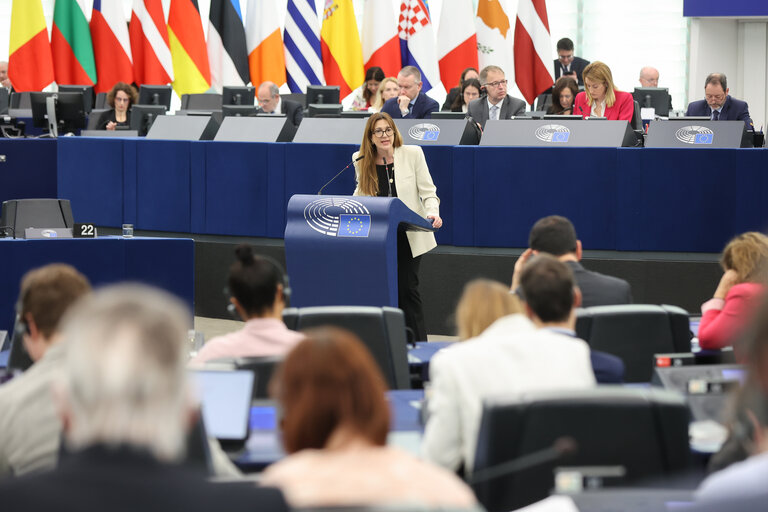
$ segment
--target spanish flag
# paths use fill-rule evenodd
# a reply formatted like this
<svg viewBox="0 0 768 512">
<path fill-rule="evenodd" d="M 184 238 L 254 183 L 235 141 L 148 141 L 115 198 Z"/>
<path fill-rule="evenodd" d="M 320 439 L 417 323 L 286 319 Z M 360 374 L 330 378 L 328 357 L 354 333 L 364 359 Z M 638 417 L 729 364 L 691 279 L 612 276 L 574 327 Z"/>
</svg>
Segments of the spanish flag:
<svg viewBox="0 0 768 512">
<path fill-rule="evenodd" d="M 172 84 L 174 89 L 179 96 L 185 94 L 204 93 L 210 88 L 211 80 L 209 63 L 206 44 L 199 9 L 196 0 L 171 0 L 168 22 L 168 30 L 174 77 Z"/>
<path fill-rule="evenodd" d="M 364 82 L 364 77 L 362 50 L 353 7 L 352 0 L 331 0 L 326 2 L 321 32 L 321 47 L 324 73 L 327 85 L 340 85 L 340 98 L 345 97 Z"/>
<path fill-rule="evenodd" d="M 14 0 L 12 5 L 11 18 L 8 74 L 15 90 L 19 92 L 30 91 L 40 91 L 54 81 L 54 73 L 53 62 L 46 24 L 40 0 Z"/>
</svg>

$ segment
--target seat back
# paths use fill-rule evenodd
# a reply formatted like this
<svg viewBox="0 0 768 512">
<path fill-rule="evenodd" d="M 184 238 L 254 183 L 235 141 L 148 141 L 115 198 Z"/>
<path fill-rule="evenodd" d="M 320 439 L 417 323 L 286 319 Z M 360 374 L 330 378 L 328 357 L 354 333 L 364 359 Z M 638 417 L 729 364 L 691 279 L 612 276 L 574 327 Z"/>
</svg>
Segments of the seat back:
<svg viewBox="0 0 768 512">
<path fill-rule="evenodd" d="M 285 94 L 280 94 L 281 99 L 286 100 L 298 102 L 303 108 L 307 108 L 306 99 L 306 94 L 302 93 L 289 93 Z"/>
<path fill-rule="evenodd" d="M 283 362 L 284 356 L 265 356 L 261 357 L 244 357 L 234 359 L 234 365 L 236 369 L 249 370 L 254 373 L 253 399 L 265 399 L 269 398 L 269 384 L 276 369 Z"/>
<path fill-rule="evenodd" d="M 110 107 L 107 104 L 107 92 L 101 92 L 96 94 L 94 102 L 94 109 L 106 109 Z"/>
<path fill-rule="evenodd" d="M 410 389 L 410 378 L 407 354 L 407 341 L 404 315 L 401 309 L 386 307 L 347 306 L 321 306 L 323 307 L 290 308 L 285 310 L 283 316 L 286 325 L 291 329 L 299 330 L 327 325 L 336 326 L 350 331 L 358 336 L 368 349 L 378 364 L 390 389 Z"/>
<path fill-rule="evenodd" d="M 490 512 L 515 509 L 547 497 L 554 485 L 554 468 L 610 466 L 621 466 L 626 471 L 621 483 L 642 478 L 667 474 L 684 469 L 689 466 L 688 425 L 688 411 L 684 400 L 680 395 L 661 390 L 613 387 L 607 386 L 589 390 L 537 393 L 515 398 L 502 398 L 485 401 L 478 438 L 473 478 L 480 479 L 484 470 L 551 447 L 561 438 L 570 438 L 576 443 L 574 451 L 524 469 L 474 483 L 473 487 L 480 502 Z"/>
<path fill-rule="evenodd" d="M 687 311 L 675 306 L 630 304 L 626 305 L 598 306 L 577 310 L 576 335 L 587 341 L 592 349 L 609 353 L 621 358 L 626 366 L 625 382 L 650 382 L 653 374 L 654 353 L 691 352 Z"/>
<path fill-rule="evenodd" d="M 553 104 L 552 93 L 548 91 L 541 94 L 536 98 L 535 107 L 534 111 L 540 111 L 547 112 L 552 105 Z"/>
<path fill-rule="evenodd" d="M 110 110 L 106 108 L 95 108 L 89 113 L 87 125 L 87 130 L 96 130 L 98 126 L 98 123 L 102 114 Z"/>
<path fill-rule="evenodd" d="M 643 130 L 643 126 L 640 106 L 638 101 L 634 100 L 634 111 L 633 116 L 631 122 L 631 126 L 633 130 Z"/>
<path fill-rule="evenodd" d="M 183 94 L 181 98 L 181 110 L 192 110 L 205 111 L 222 110 L 222 95 L 213 93 L 197 93 L 195 94 Z"/>
</svg>

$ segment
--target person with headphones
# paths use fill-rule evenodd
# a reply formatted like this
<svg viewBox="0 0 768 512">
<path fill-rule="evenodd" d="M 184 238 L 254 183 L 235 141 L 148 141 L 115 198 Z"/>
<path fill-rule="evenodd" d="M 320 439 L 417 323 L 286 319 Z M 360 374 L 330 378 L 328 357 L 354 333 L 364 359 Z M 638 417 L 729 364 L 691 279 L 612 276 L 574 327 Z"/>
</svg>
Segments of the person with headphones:
<svg viewBox="0 0 768 512">
<path fill-rule="evenodd" d="M 287 277 L 276 263 L 268 258 L 254 254 L 252 245 L 242 244 L 235 248 L 236 260 L 230 267 L 228 281 L 229 311 L 247 323 L 238 331 L 213 338 L 207 342 L 191 361 L 190 365 L 200 365 L 213 359 L 244 357 L 272 356 L 285 354 L 295 345 L 304 338 L 302 334 L 288 329 L 282 321 L 282 312 L 289 302 L 290 290 Z"/>
</svg>

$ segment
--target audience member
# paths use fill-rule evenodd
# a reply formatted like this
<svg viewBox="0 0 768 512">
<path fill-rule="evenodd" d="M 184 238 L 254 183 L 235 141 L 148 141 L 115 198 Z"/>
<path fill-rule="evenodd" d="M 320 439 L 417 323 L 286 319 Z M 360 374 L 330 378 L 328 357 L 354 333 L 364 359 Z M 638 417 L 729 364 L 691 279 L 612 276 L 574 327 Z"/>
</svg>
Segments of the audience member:
<svg viewBox="0 0 768 512">
<path fill-rule="evenodd" d="M 538 220 L 531 229 L 529 236 L 529 249 L 524 252 L 515 264 L 515 272 L 512 283 L 512 291 L 518 290 L 519 284 L 519 275 L 528 258 L 532 255 L 542 252 L 550 254 L 567 264 L 573 272 L 576 282 L 582 294 L 582 307 L 632 303 L 632 297 L 629 283 L 621 279 L 586 270 L 580 263 L 582 256 L 582 242 L 578 240 L 574 226 L 567 218 L 560 216 L 549 216 Z"/>
<path fill-rule="evenodd" d="M 552 96 L 552 104 L 548 111 L 550 114 L 567 115 L 573 115 L 574 111 L 574 100 L 579 91 L 576 81 L 569 76 L 565 76 L 558 79 L 553 89 Z"/>
<path fill-rule="evenodd" d="M 589 354 L 589 347 L 582 341 L 545 330 L 540 330 L 522 313 L 514 312 L 496 320 L 478 336 L 438 351 L 430 361 L 431 393 L 427 405 L 429 414 L 422 443 L 422 452 L 427 459 L 451 470 L 459 470 L 463 466 L 466 475 L 472 471 L 484 397 L 502 394 L 513 396 L 533 391 L 588 388 L 595 385 Z M 478 295 L 475 300 L 483 301 L 475 308 L 479 308 L 495 299 L 485 300 Z M 492 293 L 500 294 L 498 289 Z"/>
<path fill-rule="evenodd" d="M 177 464 L 184 454 L 185 434 L 196 415 L 185 367 L 188 314 L 184 307 L 170 295 L 141 286 L 122 285 L 103 289 L 76 305 L 64 320 L 62 335 L 67 347 L 60 379 L 56 388 L 66 443 L 71 452 L 56 470 L 38 475 L 29 475 L 0 485 L 4 511 L 93 511 L 97 510 L 126 511 L 142 510 L 153 511 L 185 510 L 209 512 L 213 510 L 288 510 L 281 494 L 276 489 L 260 489 L 249 483 L 214 483 L 207 481 L 206 475 Z"/>
<path fill-rule="evenodd" d="M 50 390 L 52 383 L 60 374 L 65 353 L 65 348 L 59 333 L 59 322 L 66 311 L 80 298 L 90 291 L 90 285 L 87 279 L 70 265 L 52 264 L 28 272 L 22 279 L 18 305 L 19 321 L 23 323 L 23 343 L 34 364 L 23 374 L 0 387 L 0 476 L 19 475 L 35 471 L 51 469 L 56 465 L 61 426 Z"/>
<path fill-rule="evenodd" d="M 499 67 L 492 64 L 483 68 L 480 73 L 480 80 L 487 95 L 486 97 L 481 97 L 471 102 L 468 106 L 467 114 L 483 129 L 488 119 L 509 119 L 514 116 L 522 115 L 527 107 L 525 101 L 507 95 L 507 81 L 504 71 Z"/>
<path fill-rule="evenodd" d="M 278 86 L 272 82 L 266 81 L 259 85 L 257 92 L 257 100 L 261 112 L 270 114 L 279 113 L 285 114 L 287 119 L 294 127 L 298 127 L 303 118 L 303 108 L 301 104 L 297 102 L 289 100 L 283 100 L 280 96 Z"/>
<path fill-rule="evenodd" d="M 138 102 L 138 93 L 134 87 L 124 82 L 117 82 L 107 95 L 106 102 L 112 108 L 102 113 L 97 124 L 97 129 L 102 130 L 115 130 L 118 126 L 127 128 L 130 127 L 131 113 L 131 107 Z"/>
<path fill-rule="evenodd" d="M 586 67 L 591 62 L 579 57 L 574 56 L 574 44 L 572 40 L 566 37 L 559 40 L 556 45 L 558 58 L 554 60 L 555 81 L 562 76 L 569 76 L 578 82 L 579 85 L 584 85 L 582 73 Z"/>
<path fill-rule="evenodd" d="M 468 67 L 463 70 L 460 76 L 459 85 L 450 89 L 447 94 L 446 99 L 441 109 L 443 111 L 451 111 L 456 100 L 461 94 L 461 88 L 465 81 L 471 79 L 479 80 L 479 75 L 478 70 L 473 67 Z"/>
<path fill-rule="evenodd" d="M 267 468 L 261 481 L 264 485 L 275 485 L 282 488 L 291 507 L 366 506 L 405 504 L 418 507 L 463 508 L 477 505 L 471 490 L 453 474 L 386 445 L 390 419 L 384 379 L 370 354 L 352 333 L 332 328 L 324 328 L 305 332 L 308 337 L 290 352 L 272 382 L 272 389 L 284 415 L 281 423 L 283 444 L 289 456 Z"/>
<path fill-rule="evenodd" d="M 433 99 L 421 92 L 422 86 L 422 80 L 421 73 L 417 67 L 413 66 L 407 66 L 402 68 L 397 77 L 397 81 L 400 89 L 399 97 L 387 100 L 382 107 L 381 112 L 385 112 L 395 119 L 401 118 L 416 119 L 431 118 L 431 113 L 439 110 L 439 104 Z"/>
<path fill-rule="evenodd" d="M 482 87 L 480 83 L 477 79 L 467 79 L 462 83 L 461 90 L 461 94 L 457 95 L 456 98 L 452 104 L 450 110 L 454 112 L 467 112 L 468 104 L 472 101 L 479 98 L 481 93 Z"/>
<path fill-rule="evenodd" d="M 700 348 L 705 349 L 718 349 L 732 344 L 742 334 L 743 330 L 748 324 L 760 299 L 764 294 L 768 280 L 768 237 L 759 232 L 747 232 L 736 237 L 729 242 L 723 252 L 720 263 L 724 273 L 714 293 L 713 298 L 701 305 L 702 316 L 698 334 Z"/>
<path fill-rule="evenodd" d="M 7 89 L 9 93 L 14 91 L 13 90 L 8 74 L 8 61 L 0 61 L 0 86 L 1 86 Z"/>
<path fill-rule="evenodd" d="M 399 87 L 397 83 L 397 79 L 394 77 L 387 77 L 380 83 L 375 95 L 371 106 L 368 110 L 374 113 L 381 111 L 381 109 L 386 101 L 392 98 L 396 98 L 399 93 Z"/>
<path fill-rule="evenodd" d="M 476 279 L 465 285 L 462 295 L 456 309 L 456 315 L 457 333 L 461 341 L 477 337 L 499 318 L 510 315 L 523 313 L 522 307 L 517 297 L 509 292 L 502 284 L 495 281 L 484 279 Z"/>
<path fill-rule="evenodd" d="M 576 339 L 576 308 L 581 307 L 581 293 L 575 282 L 573 273 L 568 265 L 545 253 L 541 253 L 530 260 L 521 273 L 520 289 L 522 293 L 527 315 L 536 326 Z M 622 383 L 624 374 L 624 365 L 621 359 L 606 353 L 590 350 L 591 365 L 598 383 Z"/>
<path fill-rule="evenodd" d="M 364 111 L 370 109 L 381 82 L 386 78 L 384 72 L 378 65 L 370 68 L 366 71 L 364 83 L 352 93 L 353 97 L 350 108 L 350 110 L 357 111 Z"/>
<path fill-rule="evenodd" d="M 705 99 L 695 101 L 690 103 L 686 112 L 686 116 L 706 116 L 715 121 L 722 120 L 742 120 L 746 125 L 748 129 L 755 129 L 748 110 L 748 104 L 744 101 L 733 98 L 729 95 L 729 89 L 727 85 L 727 79 L 724 73 L 710 73 L 705 80 Z"/>
<path fill-rule="evenodd" d="M 654 88 L 658 87 L 659 75 L 660 77 L 659 71 L 655 68 L 650 66 L 646 66 L 641 69 L 639 75 L 639 81 L 642 87 L 650 87 Z M 669 110 L 673 110 L 672 104 L 671 95 L 669 95 Z M 643 106 L 641 103 L 641 107 Z"/>
<path fill-rule="evenodd" d="M 594 61 L 584 69 L 583 74 L 585 85 L 585 91 L 578 94 L 575 101 L 575 110 L 577 114 L 585 117 L 603 117 L 609 120 L 620 120 L 631 121 L 634 114 L 634 99 L 630 93 L 617 90 L 614 85 L 610 68 L 605 64 L 599 61 Z"/>
<path fill-rule="evenodd" d="M 282 320 L 282 313 L 288 302 L 290 292 L 287 278 L 277 264 L 266 258 L 254 254 L 253 247 L 247 244 L 240 244 L 235 250 L 236 260 L 230 267 L 228 281 L 228 290 L 231 294 L 229 308 L 246 323 L 239 331 L 216 337 L 208 341 L 191 361 L 194 366 L 217 358 L 229 358 L 283 355 L 304 337 L 300 333 L 289 330 Z"/>
</svg>

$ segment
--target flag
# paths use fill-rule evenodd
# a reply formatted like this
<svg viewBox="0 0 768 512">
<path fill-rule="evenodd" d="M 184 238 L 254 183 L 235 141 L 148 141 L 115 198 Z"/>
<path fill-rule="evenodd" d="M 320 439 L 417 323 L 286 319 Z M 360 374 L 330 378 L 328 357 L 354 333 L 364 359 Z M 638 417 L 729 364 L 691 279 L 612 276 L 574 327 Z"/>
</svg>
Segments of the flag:
<svg viewBox="0 0 768 512">
<path fill-rule="evenodd" d="M 285 50 L 286 80 L 292 93 L 304 93 L 307 85 L 321 85 L 325 83 L 322 60 L 319 23 L 314 0 L 288 0 L 285 27 L 283 37 Z"/>
<path fill-rule="evenodd" d="M 477 15 L 475 20 L 477 33 L 478 53 L 478 64 L 480 69 L 488 65 L 496 65 L 503 69 L 509 79 L 514 67 L 512 56 L 512 36 L 509 18 L 503 7 L 500 0 L 483 0 L 478 3 Z"/>
<path fill-rule="evenodd" d="M 250 82 L 245 30 L 239 0 L 212 0 L 210 7 L 208 38 L 207 44 L 212 84 L 217 91 L 221 91 L 222 86 L 244 86 Z"/>
<path fill-rule="evenodd" d="M 102 4 L 102 0 L 94 0 L 90 28 L 93 44 L 95 61 L 98 72 L 98 81 L 95 87 L 95 93 L 110 91 L 114 84 L 121 81 L 129 84 L 133 82 L 133 68 L 128 30 L 121 3 L 108 0 Z"/>
<path fill-rule="evenodd" d="M 365 69 L 377 66 L 381 68 L 386 76 L 396 76 L 401 68 L 401 60 L 397 18 L 395 9 L 391 2 L 383 2 L 379 0 L 366 0 L 364 5 L 362 31 L 362 48 L 364 65 Z"/>
<path fill-rule="evenodd" d="M 129 36 L 134 67 L 134 80 L 138 85 L 147 84 L 164 85 L 170 83 L 173 79 L 173 67 L 169 44 L 169 38 L 162 6 L 162 0 L 134 0 L 131 19 L 129 26 Z"/>
<path fill-rule="evenodd" d="M 551 44 L 545 0 L 520 0 L 518 4 L 517 20 L 515 26 L 514 53 L 516 82 L 520 91 L 528 103 L 532 104 L 538 95 L 553 85 L 554 81 L 552 74 L 549 56 L 551 49 Z"/>
<path fill-rule="evenodd" d="M 88 24 L 81 5 L 75 0 L 55 0 L 53 23 L 51 34 L 51 50 L 54 63 L 55 79 L 58 84 L 96 85 L 97 77 L 93 48 Z"/>
<path fill-rule="evenodd" d="M 441 79 L 446 89 L 459 85 L 461 72 L 469 66 L 477 68 L 478 64 L 477 38 L 474 22 L 474 9 L 472 0 L 455 0 L 454 4 L 451 9 L 442 9 L 437 39 L 437 49 Z"/>
<path fill-rule="evenodd" d="M 19 92 L 30 91 L 40 91 L 54 81 L 54 73 L 53 62 L 46 24 L 40 0 L 13 0 L 11 16 L 8 73 L 15 90 Z"/>
<path fill-rule="evenodd" d="M 423 84 L 422 92 L 426 92 L 440 83 L 439 72 L 433 27 L 430 20 L 429 13 L 423 0 L 402 0 L 399 19 L 399 33 L 401 52 L 402 66 L 412 65 L 417 67 L 421 71 Z"/>
<path fill-rule="evenodd" d="M 335 0 L 326 2 L 321 32 L 321 48 L 324 74 L 327 85 L 340 85 L 340 97 L 345 97 L 364 82 L 364 77 L 362 50 L 352 0 Z"/>
<path fill-rule="evenodd" d="M 280 86 L 286 82 L 286 71 L 282 37 L 280 31 L 279 18 L 274 0 L 249 0 L 247 5 L 246 38 L 248 53 L 248 64 L 250 71 L 250 78 L 253 85 L 257 86 L 266 81 L 270 81 Z"/>
<path fill-rule="evenodd" d="M 205 93 L 211 86 L 211 77 L 207 49 L 200 15 L 197 0 L 171 0 L 168 21 L 168 27 L 169 45 L 172 58 L 174 79 L 172 83 L 174 89 L 179 96 L 186 94 Z"/>
</svg>

